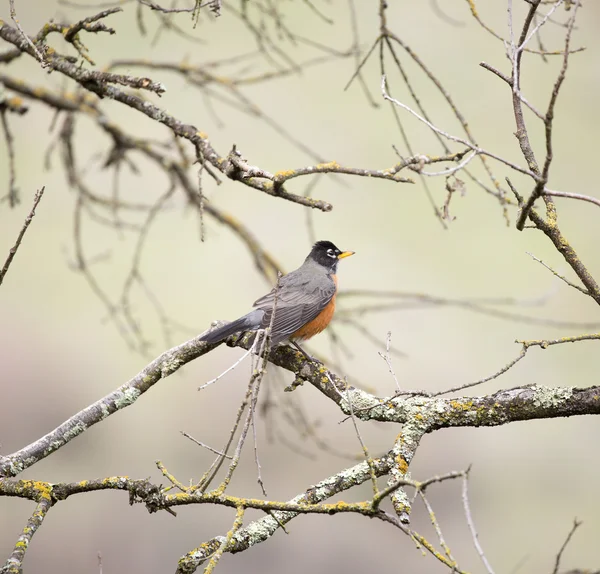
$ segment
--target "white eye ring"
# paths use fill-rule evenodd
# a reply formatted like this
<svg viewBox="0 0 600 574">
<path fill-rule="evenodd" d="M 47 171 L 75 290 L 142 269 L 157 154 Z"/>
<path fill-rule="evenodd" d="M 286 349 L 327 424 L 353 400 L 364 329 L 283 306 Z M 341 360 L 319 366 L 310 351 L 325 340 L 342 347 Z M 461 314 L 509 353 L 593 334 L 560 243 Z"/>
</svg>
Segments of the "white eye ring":
<svg viewBox="0 0 600 574">
<path fill-rule="evenodd" d="M 334 252 L 334 250 L 330 248 L 330 249 L 327 250 L 327 255 L 333 258 L 337 258 L 337 256 Z"/>
</svg>

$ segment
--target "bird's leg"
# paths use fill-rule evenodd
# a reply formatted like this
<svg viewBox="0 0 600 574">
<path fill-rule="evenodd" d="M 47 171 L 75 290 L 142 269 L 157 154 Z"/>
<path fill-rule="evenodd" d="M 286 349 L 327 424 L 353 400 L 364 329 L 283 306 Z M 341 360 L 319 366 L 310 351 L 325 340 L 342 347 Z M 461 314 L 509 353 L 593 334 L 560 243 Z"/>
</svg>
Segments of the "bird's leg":
<svg viewBox="0 0 600 574">
<path fill-rule="evenodd" d="M 306 359 L 312 362 L 319 363 L 321 362 L 310 355 L 295 341 L 291 341 L 292 345 L 302 353 Z"/>
</svg>

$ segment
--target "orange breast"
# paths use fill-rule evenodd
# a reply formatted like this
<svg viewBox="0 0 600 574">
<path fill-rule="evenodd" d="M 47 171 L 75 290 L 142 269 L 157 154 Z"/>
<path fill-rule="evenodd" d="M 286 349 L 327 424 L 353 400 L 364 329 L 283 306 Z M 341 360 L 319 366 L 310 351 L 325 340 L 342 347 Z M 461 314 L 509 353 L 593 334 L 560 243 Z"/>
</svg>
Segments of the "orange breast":
<svg viewBox="0 0 600 574">
<path fill-rule="evenodd" d="M 290 339 L 297 339 L 306 340 L 318 334 L 324 330 L 332 320 L 335 311 L 336 301 L 336 296 L 335 293 L 330 301 L 322 311 L 314 319 L 303 326 L 290 336 Z M 337 278 L 334 274 L 332 277 L 336 285 L 336 292 L 337 290 Z"/>
</svg>

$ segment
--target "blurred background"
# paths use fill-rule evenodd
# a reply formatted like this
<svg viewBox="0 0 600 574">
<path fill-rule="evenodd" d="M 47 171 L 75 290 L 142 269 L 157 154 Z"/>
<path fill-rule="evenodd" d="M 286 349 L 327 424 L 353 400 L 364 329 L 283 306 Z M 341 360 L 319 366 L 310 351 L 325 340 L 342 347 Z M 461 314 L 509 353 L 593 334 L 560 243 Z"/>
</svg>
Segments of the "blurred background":
<svg viewBox="0 0 600 574">
<path fill-rule="evenodd" d="M 353 325 L 338 321 L 333 327 L 348 352 L 335 350 L 325 333 L 308 346 L 374 394 L 391 395 L 396 387 L 379 352 L 385 349 L 386 332 L 391 331 L 394 369 L 403 388 L 436 391 L 490 376 L 520 352 L 514 339 L 553 338 L 599 331 L 600 313 L 595 303 L 556 278 L 527 252 L 574 280 L 573 274 L 540 231 L 514 229 L 515 209 L 509 207 L 510 227 L 497 200 L 465 178 L 466 195 L 453 194 L 447 230 L 439 223 L 415 173 L 416 185 L 349 176 L 321 177 L 310 193 L 334 205 L 331 213 L 312 211 L 228 180 L 218 187 L 204 174 L 204 191 L 210 202 L 243 223 L 287 272 L 299 266 L 316 236 L 357 254 L 339 265 L 340 290 L 384 290 L 474 301 L 484 297 L 508 301 L 492 308 L 517 315 L 512 321 L 449 305 L 418 305 L 406 298 L 398 308 L 351 315 L 373 335 L 368 341 Z M 0 258 L 3 262 L 29 211 L 35 190 L 45 185 L 45 194 L 0 292 L 0 356 L 2 362 L 0 432 L 2 455 L 18 450 L 132 377 L 168 346 L 152 297 L 159 301 L 171 324 L 170 344 L 182 343 L 217 319 L 236 319 L 270 288 L 239 237 L 207 215 L 202 243 L 197 214 L 177 191 L 151 226 L 139 265 L 152 296 L 134 284 L 129 307 L 149 345 L 144 354 L 131 349 L 76 265 L 73 235 L 76 192 L 69 188 L 58 152 L 44 165 L 48 146 L 57 151 L 57 128 L 51 109 L 32 101 L 27 115 L 8 117 L 15 141 L 17 183 L 23 201 L 13 209 L 0 203 Z M 357 168 L 391 168 L 407 152 L 390 108 L 382 102 L 377 50 L 364 68 L 364 81 L 377 107 L 372 106 L 358 82 L 343 90 L 356 68 L 355 56 L 342 57 L 353 45 L 352 14 L 346 1 L 316 3 L 328 22 L 302 2 L 279 5 L 287 26 L 297 34 L 329 49 L 290 39 L 268 20 L 267 30 L 285 56 L 298 64 L 326 56 L 326 61 L 268 81 L 240 86 L 242 92 L 269 120 L 227 104 L 226 91 L 209 98 L 172 71 L 124 67 L 116 71 L 161 80 L 168 89 L 161 98 L 146 92 L 144 97 L 206 133 L 221 156 L 235 144 L 249 162 L 271 172 L 315 164 L 315 156 Z M 563 568 L 599 566 L 598 418 L 583 417 L 518 423 L 497 428 L 444 430 L 424 438 L 410 469 L 415 480 L 472 466 L 470 489 L 472 511 L 486 555 L 497 572 L 549 572 L 575 517 L 585 521 L 563 555 Z M 224 443 L 245 390 L 250 366 L 246 362 L 200 394 L 196 388 L 228 368 L 244 351 L 222 347 L 157 384 L 134 405 L 94 427 L 19 477 L 58 482 L 124 475 L 164 482 L 154 463 L 159 458 L 183 483 L 201 476 L 215 456 L 182 437 L 181 430 L 218 449 Z M 103 492 L 73 497 L 52 510 L 32 542 L 25 561 L 25 572 L 98 572 L 97 555 L 101 551 L 104 572 L 170 572 L 184 553 L 231 528 L 234 511 L 206 506 L 179 508 L 177 519 L 163 512 L 149 516 L 143 505 L 128 506 L 126 493 Z M 449 91 L 481 146 L 521 165 L 508 86 L 478 65 L 483 60 L 509 74 L 504 46 L 472 19 L 467 2 L 390 2 L 387 25 L 421 57 Z M 218 571 L 306 572 L 313 571 L 443 572 L 444 568 L 393 527 L 357 516 L 301 516 L 267 542 L 236 556 L 224 555 Z M 335 454 L 361 452 L 353 427 L 333 404 L 309 385 L 282 396 L 291 376 L 271 367 L 260 393 L 281 407 L 258 421 L 258 442 L 263 478 L 270 499 L 286 500 L 353 462 Z M 104 22 L 118 33 L 82 36 L 100 68 L 119 58 L 182 62 L 197 66 L 257 51 L 257 41 L 236 14 L 226 9 L 218 19 L 205 13 L 196 29 L 186 14 L 175 20 L 185 35 L 160 29 L 160 16 L 142 7 L 146 36 L 140 32 L 136 4 L 130 2 Z M 572 45 L 588 49 L 573 56 L 557 106 L 551 188 L 600 197 L 595 174 L 600 78 L 597 35 L 600 5 L 588 1 L 579 15 Z M 600 358 L 596 341 L 533 350 L 506 375 L 467 392 L 474 395 L 525 384 L 589 386 L 596 384 Z M 112 303 L 119 301 L 140 233 L 99 224 L 86 214 L 80 236 L 92 272 Z M 429 496 L 450 548 L 464 570 L 482 572 L 463 514 L 458 482 L 431 487 Z M 580 202 L 557 200 L 560 227 L 596 279 L 600 276 L 598 207 Z M 76 123 L 77 154 L 86 182 L 98 195 L 111 196 L 116 173 L 102 168 L 111 142 L 90 120 Z M 149 205 L 168 190 L 168 180 L 138 154 L 135 171 L 125 168 L 119 173 L 120 198 Z M 99 11 L 45 0 L 16 1 L 21 26 L 32 36 L 49 20 L 73 22 Z M 522 91 L 543 111 L 562 58 L 524 55 Z M 438 127 L 461 136 L 460 126 L 431 82 L 398 50 L 420 96 Z M 133 136 L 170 141 L 167 129 L 117 102 L 101 101 L 103 113 Z M 1 498 L 0 503 L 0 556 L 7 557 L 35 505 L 24 500 Z M 46 72 L 25 55 L 0 71 L 38 87 L 74 89 L 61 74 Z M 261 497 L 250 443 L 230 488 L 231 495 Z M 362 55 L 380 33 L 376 4 L 359 1 L 355 9 Z M 260 54 L 213 73 L 257 75 L 291 66 L 272 49 L 275 64 Z M 360 432 L 373 455 L 390 449 L 399 427 L 362 422 Z M 430 132 L 400 109 L 415 152 L 433 155 L 443 152 Z M 506 3 L 481 3 L 481 19 L 506 37 Z M 284 413 L 300 408 L 327 449 L 302 436 Z M 417 502 L 412 515 L 413 527 L 435 542 L 426 511 Z M 542 124 L 529 113 L 530 136 L 540 161 L 544 154 Z M 388 63 L 392 94 L 401 101 L 413 105 L 397 71 Z M 525 196 L 532 190 L 529 180 L 493 163 L 499 181 L 509 175 Z M 545 49 L 561 50 L 564 28 L 545 26 Z M 380 298 L 340 298 L 339 312 L 383 302 Z M 438 208 L 446 198 L 444 177 L 427 180 Z M 0 176 L 5 190 L 9 167 L 5 139 L 0 140 Z M 289 192 L 305 194 L 310 179 L 300 177 L 286 184 Z M 344 501 L 368 499 L 370 485 L 343 494 Z M 273 127 L 275 123 L 314 152 L 314 156 Z M 120 212 L 124 220 L 140 225 L 145 215 Z M 71 54 L 56 34 L 48 42 Z M 479 162 L 472 162 L 473 173 L 485 177 Z M 524 8 L 517 2 L 515 17 L 521 22 Z M 7 2 L 0 17 L 10 22 Z M 561 7 L 555 19 L 567 19 Z"/>
</svg>

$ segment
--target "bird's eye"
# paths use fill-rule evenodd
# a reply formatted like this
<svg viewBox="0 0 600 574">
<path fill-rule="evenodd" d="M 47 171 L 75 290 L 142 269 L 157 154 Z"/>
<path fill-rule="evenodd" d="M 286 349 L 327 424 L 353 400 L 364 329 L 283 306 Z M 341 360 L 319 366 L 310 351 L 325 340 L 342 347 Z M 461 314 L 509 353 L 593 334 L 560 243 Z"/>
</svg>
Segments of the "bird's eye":
<svg viewBox="0 0 600 574">
<path fill-rule="evenodd" d="M 330 248 L 330 249 L 327 250 L 327 255 L 333 258 L 337 258 L 337 256 L 334 250 Z"/>
</svg>

